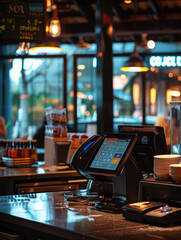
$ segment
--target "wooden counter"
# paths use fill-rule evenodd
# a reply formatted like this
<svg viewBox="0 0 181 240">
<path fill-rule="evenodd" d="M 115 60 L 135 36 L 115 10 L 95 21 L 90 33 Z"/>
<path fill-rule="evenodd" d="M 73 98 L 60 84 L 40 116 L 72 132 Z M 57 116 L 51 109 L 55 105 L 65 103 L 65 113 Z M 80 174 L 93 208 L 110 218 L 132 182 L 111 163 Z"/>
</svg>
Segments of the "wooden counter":
<svg viewBox="0 0 181 240">
<path fill-rule="evenodd" d="M 0 169 L 0 195 L 18 194 L 22 193 L 43 192 L 55 191 L 75 190 L 85 188 L 87 181 L 86 179 L 83 179 L 83 177 L 73 169 L 70 169 L 68 166 L 64 168 L 64 167 L 58 169 L 55 167 L 47 167 L 38 165 L 33 167 L 14 168 L 2 167 Z"/>
<path fill-rule="evenodd" d="M 181 226 L 167 227 L 161 227 L 129 221 L 126 221 L 123 217 L 121 213 L 117 214 L 108 213 L 95 210 L 94 206 L 90 206 L 86 205 L 74 207 L 67 207 L 64 198 L 63 193 L 57 192 L 51 193 L 43 193 L 12 196 L 0 196 L 0 230 L 5 232 L 5 228 L 9 234 L 13 234 L 17 236 L 21 235 L 21 239 L 46 240 L 66 239 L 81 240 L 109 240 L 107 239 L 116 240 L 156 240 L 160 239 L 165 240 L 176 240 L 180 239 L 181 233 Z M 14 237 L 11 239 L 19 239 Z"/>
</svg>

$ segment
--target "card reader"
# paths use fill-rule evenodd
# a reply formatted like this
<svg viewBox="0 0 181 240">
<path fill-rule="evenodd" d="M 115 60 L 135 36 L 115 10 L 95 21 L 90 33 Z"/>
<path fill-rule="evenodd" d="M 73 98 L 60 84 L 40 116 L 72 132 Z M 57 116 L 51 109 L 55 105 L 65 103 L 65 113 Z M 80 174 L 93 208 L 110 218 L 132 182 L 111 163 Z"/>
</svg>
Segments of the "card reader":
<svg viewBox="0 0 181 240">
<path fill-rule="evenodd" d="M 165 206 L 165 203 L 150 201 L 145 201 L 143 202 L 138 202 L 129 204 L 122 207 L 123 213 L 123 217 L 124 217 L 129 220 L 133 220 L 135 221 L 142 222 L 144 221 L 144 217 L 145 213 L 146 213 L 160 207 Z"/>
<path fill-rule="evenodd" d="M 170 205 L 165 205 L 151 211 L 147 212 L 144 216 L 144 221 L 151 223 L 165 225 L 170 225 L 178 223 L 181 223 L 181 208 L 177 207 L 169 206 Z"/>
</svg>

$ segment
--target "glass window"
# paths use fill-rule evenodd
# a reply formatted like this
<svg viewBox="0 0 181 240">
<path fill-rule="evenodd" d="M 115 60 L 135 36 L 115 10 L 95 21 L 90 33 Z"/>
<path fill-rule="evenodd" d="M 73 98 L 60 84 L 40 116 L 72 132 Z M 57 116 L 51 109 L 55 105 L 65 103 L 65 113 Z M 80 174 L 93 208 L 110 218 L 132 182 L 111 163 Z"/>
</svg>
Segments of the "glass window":
<svg viewBox="0 0 181 240">
<path fill-rule="evenodd" d="M 113 59 L 113 103 L 114 127 L 114 131 L 118 131 L 118 127 L 116 127 L 120 124 L 129 124 L 127 125 L 141 124 L 142 120 L 142 101 L 141 78 L 141 74 L 137 73 L 126 72 L 122 72 L 120 69 L 128 59 L 128 57 L 124 57 L 114 56 Z"/>
<path fill-rule="evenodd" d="M 97 112 L 96 107 L 97 109 L 96 100 L 96 58 L 92 57 L 82 57 L 77 59 L 77 115 L 78 131 L 83 132 L 81 131 L 86 131 L 86 126 L 88 123 L 92 123 L 97 121 Z"/>
<path fill-rule="evenodd" d="M 17 58 L 12 60 L 12 67 L 9 72 L 11 86 L 13 122 L 12 123 L 12 137 L 15 138 L 21 137 L 27 135 L 32 138 L 36 130 L 43 122 L 45 114 L 44 109 L 48 106 L 55 106 L 58 108 L 63 108 L 63 58 Z"/>
</svg>

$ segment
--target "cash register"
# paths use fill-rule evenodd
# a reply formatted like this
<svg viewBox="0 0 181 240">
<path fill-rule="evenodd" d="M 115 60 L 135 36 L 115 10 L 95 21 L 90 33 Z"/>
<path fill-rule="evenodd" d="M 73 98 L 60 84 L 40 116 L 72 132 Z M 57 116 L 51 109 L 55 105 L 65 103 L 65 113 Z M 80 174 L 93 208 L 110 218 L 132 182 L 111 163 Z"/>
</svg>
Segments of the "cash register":
<svg viewBox="0 0 181 240">
<path fill-rule="evenodd" d="M 180 206 L 168 205 L 168 201 L 173 197 L 174 199 L 179 201 L 180 197 L 180 187 L 170 183 L 155 183 L 155 179 L 151 181 L 150 178 L 144 180 L 143 170 L 131 153 L 135 152 L 135 147 L 139 138 L 139 134 L 124 132 L 116 134 L 107 134 L 103 136 L 98 135 L 94 135 L 81 145 L 74 155 L 70 163 L 70 167 L 74 168 L 83 176 L 89 179 L 86 191 L 82 202 L 87 204 L 93 196 L 95 200 L 95 209 L 115 213 L 123 212 L 125 219 L 158 224 L 167 224 L 179 222 L 181 218 L 181 210 Z M 75 195 L 71 198 L 74 200 L 77 196 L 79 200 L 82 193 L 81 191 L 77 191 Z"/>
<path fill-rule="evenodd" d="M 138 188 L 139 182 L 142 178 L 142 174 L 140 169 L 136 161 L 131 155 L 132 150 L 138 138 L 137 134 L 127 134 L 122 133 L 118 134 L 107 134 L 103 136 L 95 135 L 90 138 L 84 143 L 79 148 L 74 155 L 70 163 L 70 167 L 74 168 L 82 175 L 90 180 L 87 187 L 87 195 L 91 196 L 91 195 L 95 196 L 95 191 L 98 196 L 102 196 L 96 204 L 96 208 L 101 210 L 112 211 L 121 211 L 121 207 L 125 204 L 131 202 L 137 201 L 138 195 Z"/>
</svg>

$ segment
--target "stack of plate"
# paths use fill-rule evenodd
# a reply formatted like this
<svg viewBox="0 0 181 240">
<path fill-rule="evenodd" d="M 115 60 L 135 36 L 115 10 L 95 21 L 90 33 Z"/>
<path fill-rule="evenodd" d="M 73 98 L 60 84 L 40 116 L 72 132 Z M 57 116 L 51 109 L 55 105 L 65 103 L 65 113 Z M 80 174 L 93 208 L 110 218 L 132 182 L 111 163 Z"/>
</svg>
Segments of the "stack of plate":
<svg viewBox="0 0 181 240">
<path fill-rule="evenodd" d="M 171 164 L 169 168 L 169 173 L 172 179 L 176 182 L 180 184 L 181 184 L 181 164 Z"/>
<path fill-rule="evenodd" d="M 180 155 L 174 154 L 164 154 L 162 155 L 158 155 L 154 156 L 154 172 L 157 178 L 159 178 L 161 180 L 166 180 L 170 178 L 169 172 L 169 168 L 170 164 L 176 164 L 180 163 Z"/>
</svg>

